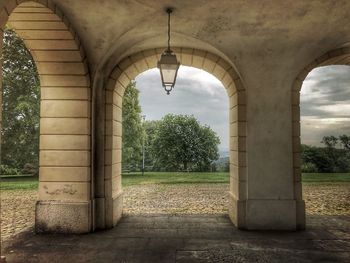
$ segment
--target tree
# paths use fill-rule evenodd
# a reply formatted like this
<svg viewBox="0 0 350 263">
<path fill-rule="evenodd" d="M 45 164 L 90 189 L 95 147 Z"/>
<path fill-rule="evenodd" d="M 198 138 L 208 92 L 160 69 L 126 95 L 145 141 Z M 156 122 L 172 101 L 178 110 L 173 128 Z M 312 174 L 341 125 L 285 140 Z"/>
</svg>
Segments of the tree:
<svg viewBox="0 0 350 263">
<path fill-rule="evenodd" d="M 341 135 L 340 137 L 339 135 L 339 140 L 345 150 L 346 149 L 348 151 L 350 151 L 350 136 L 346 135 Z"/>
<path fill-rule="evenodd" d="M 200 171 L 206 170 L 210 168 L 211 163 L 219 158 L 218 149 L 218 145 L 220 141 L 217 135 L 207 126 L 202 126 L 193 116 L 183 115 L 177 115 L 167 114 L 160 122 L 154 139 L 153 150 L 153 156 L 155 156 L 155 167 L 159 169 L 172 170 L 177 170 L 182 169 L 186 170 L 190 169 Z"/>
<path fill-rule="evenodd" d="M 142 131 L 141 116 L 141 109 L 138 98 L 139 92 L 136 88 L 136 82 L 132 81 L 127 87 L 124 94 L 122 108 L 123 124 L 122 157 L 123 169 L 131 169 L 133 170 L 139 168 L 142 157 L 141 154 L 143 130 Z"/>
<path fill-rule="evenodd" d="M 336 147 L 338 142 L 338 138 L 332 135 L 330 136 L 324 136 L 321 142 L 322 143 L 326 146 L 326 148 L 327 154 L 326 152 L 327 157 L 331 160 L 331 167 L 332 167 L 329 172 L 335 172 L 335 168 L 337 163 L 337 159 L 338 159 Z"/>
<path fill-rule="evenodd" d="M 327 173 L 333 172 L 335 164 L 332 157 L 329 155 L 329 151 L 324 148 L 312 146 L 304 145 L 302 145 L 302 170 L 305 172 L 329 172 Z"/>
<path fill-rule="evenodd" d="M 332 135 L 330 136 L 324 136 L 321 142 L 321 143 L 325 144 L 326 147 L 330 149 L 331 149 L 335 148 L 338 142 L 338 138 Z"/>
<path fill-rule="evenodd" d="M 38 166 L 39 138 L 40 86 L 37 69 L 34 61 L 30 53 L 23 42 L 13 30 L 7 28 L 4 32 L 3 55 L 3 63 L 2 67 L 3 73 L 3 114 L 2 145 L 1 164 L 11 167 L 21 169 L 27 164 Z"/>
<path fill-rule="evenodd" d="M 154 121 L 156 120 L 152 121 L 146 121 L 143 123 L 143 127 L 145 135 L 145 166 L 153 170 L 155 169 L 155 161 L 157 153 L 152 150 L 154 143 L 156 135 L 156 133 L 159 127 L 160 121 Z"/>
<path fill-rule="evenodd" d="M 339 172 L 350 172 L 350 153 L 347 149 L 349 136 L 343 135 L 339 136 L 339 140 L 343 146 L 342 148 L 337 147 L 338 138 L 334 136 L 325 136 L 322 141 L 327 147 L 318 147 L 314 146 L 302 145 L 302 172 L 326 172 L 330 173 Z"/>
</svg>

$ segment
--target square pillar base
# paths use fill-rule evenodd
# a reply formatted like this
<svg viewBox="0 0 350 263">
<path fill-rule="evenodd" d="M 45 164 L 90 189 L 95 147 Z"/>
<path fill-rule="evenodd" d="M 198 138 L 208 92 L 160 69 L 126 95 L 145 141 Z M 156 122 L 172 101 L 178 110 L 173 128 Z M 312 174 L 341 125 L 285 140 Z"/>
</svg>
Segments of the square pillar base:
<svg viewBox="0 0 350 263">
<path fill-rule="evenodd" d="M 88 202 L 73 202 L 51 201 L 39 201 L 36 203 L 35 220 L 35 229 L 38 234 L 43 232 L 48 233 L 86 233 L 91 232 L 92 228 L 91 219 L 91 203 L 87 201 Z"/>
<path fill-rule="evenodd" d="M 305 204 L 303 200 L 237 200 L 231 192 L 229 195 L 229 216 L 234 225 L 239 229 L 254 230 L 305 230 Z"/>
<path fill-rule="evenodd" d="M 246 228 L 250 230 L 297 230 L 296 201 L 294 200 L 263 200 L 247 200 L 246 207 Z"/>
</svg>

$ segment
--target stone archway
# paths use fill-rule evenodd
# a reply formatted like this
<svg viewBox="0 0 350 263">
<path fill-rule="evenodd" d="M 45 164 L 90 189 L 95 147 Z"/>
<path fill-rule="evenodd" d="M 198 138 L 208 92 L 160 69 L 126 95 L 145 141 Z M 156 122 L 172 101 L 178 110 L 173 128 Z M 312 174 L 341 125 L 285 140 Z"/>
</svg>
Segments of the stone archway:
<svg viewBox="0 0 350 263">
<path fill-rule="evenodd" d="M 104 142 L 104 170 L 96 176 L 95 180 L 101 187 L 95 187 L 95 190 L 102 189 L 100 193 L 96 192 L 96 227 L 101 228 L 108 228 L 116 225 L 122 214 L 121 160 L 122 134 L 122 102 L 125 89 L 131 80 L 144 71 L 155 68 L 159 59 L 163 49 L 153 49 L 143 51 L 127 57 L 116 66 L 109 77 L 105 91 L 104 104 L 105 102 L 104 123 L 104 138 L 100 140 Z M 240 77 L 234 67 L 223 59 L 206 51 L 187 48 L 174 48 L 175 51 L 182 65 L 195 67 L 206 71 L 212 74 L 223 83 L 227 91 L 229 97 L 230 135 L 230 181 L 229 214 L 232 221 L 238 228 L 245 228 L 245 209 L 247 194 L 246 184 L 247 176 L 246 146 L 246 92 L 244 88 Z"/>
<path fill-rule="evenodd" d="M 300 118 L 300 93 L 302 86 L 303 82 L 309 73 L 314 69 L 318 67 L 334 65 L 350 65 L 350 48 L 341 48 L 330 51 L 321 56 L 313 61 L 302 70 L 299 74 L 294 81 L 292 88 L 292 99 L 291 103 L 292 109 L 292 122 L 293 162 L 294 192 L 295 198 L 297 202 L 297 223 L 300 229 L 305 228 L 305 204 L 302 198 L 302 191 L 301 168 L 301 161 Z"/>
<path fill-rule="evenodd" d="M 89 232 L 91 228 L 91 195 L 90 160 L 91 150 L 90 143 L 91 101 L 90 80 L 86 57 L 78 37 L 71 25 L 57 6 L 50 1 L 24 1 L 8 0 L 0 11 L 1 45 L 4 30 L 7 23 L 22 38 L 33 57 L 38 69 L 41 85 L 40 137 L 39 184 L 39 200 L 36 206 L 36 231 L 67 232 Z"/>
</svg>

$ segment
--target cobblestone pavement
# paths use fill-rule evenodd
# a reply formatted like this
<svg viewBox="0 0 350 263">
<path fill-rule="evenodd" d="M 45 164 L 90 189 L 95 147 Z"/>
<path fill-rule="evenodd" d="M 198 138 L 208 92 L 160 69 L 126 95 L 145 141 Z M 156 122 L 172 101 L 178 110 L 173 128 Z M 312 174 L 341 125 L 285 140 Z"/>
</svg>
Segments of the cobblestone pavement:
<svg viewBox="0 0 350 263">
<path fill-rule="evenodd" d="M 149 214 L 227 214 L 227 198 L 228 184 L 159 184 L 157 185 L 137 185 L 124 188 L 124 215 Z M 4 240 L 34 225 L 34 218 L 35 202 L 37 198 L 37 190 L 7 190 L 1 192 L 1 222 L 2 232 L 1 238 Z M 306 203 L 307 214 L 314 215 L 350 215 L 350 183 L 318 184 L 314 184 L 308 183 L 303 185 L 303 192 Z"/>
</svg>

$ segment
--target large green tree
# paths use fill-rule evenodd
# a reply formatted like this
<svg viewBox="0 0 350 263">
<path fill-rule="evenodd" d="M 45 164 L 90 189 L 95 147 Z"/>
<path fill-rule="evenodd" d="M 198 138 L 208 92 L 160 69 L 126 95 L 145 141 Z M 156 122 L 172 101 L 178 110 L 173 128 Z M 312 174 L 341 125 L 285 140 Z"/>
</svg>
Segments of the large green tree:
<svg viewBox="0 0 350 263">
<path fill-rule="evenodd" d="M 157 131 L 159 127 L 160 121 L 154 120 L 152 121 L 146 121 L 143 123 L 143 127 L 145 136 L 145 165 L 146 169 L 151 169 L 152 171 L 155 167 L 155 163 L 157 154 L 153 149 L 154 143 L 156 136 Z"/>
<path fill-rule="evenodd" d="M 142 140 L 143 132 L 141 120 L 141 108 L 139 104 L 139 97 L 138 99 L 139 92 L 136 87 L 136 82 L 132 81 L 128 86 L 125 91 L 123 99 L 123 115 L 123 130 L 122 157 L 123 169 L 129 169 L 134 170 L 140 167 L 142 157 Z"/>
<path fill-rule="evenodd" d="M 216 133 L 207 126 L 202 126 L 193 116 L 183 115 L 176 115 L 168 114 L 160 121 L 153 143 L 153 155 L 155 159 L 155 165 L 158 169 L 173 170 L 189 170 L 204 171 L 209 170 L 211 163 L 219 158 L 218 149 L 218 145 L 220 141 Z"/>
<path fill-rule="evenodd" d="M 38 166 L 39 136 L 40 87 L 40 85 L 36 66 L 30 53 L 23 42 L 14 31 L 10 29 L 4 30 L 3 49 L 3 62 L 2 66 L 3 74 L 3 128 L 1 132 L 2 139 L 1 160 L 2 164 L 15 168 L 22 169 L 28 163 Z"/>
</svg>

